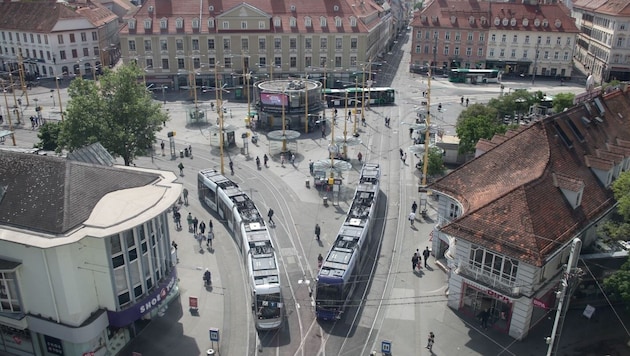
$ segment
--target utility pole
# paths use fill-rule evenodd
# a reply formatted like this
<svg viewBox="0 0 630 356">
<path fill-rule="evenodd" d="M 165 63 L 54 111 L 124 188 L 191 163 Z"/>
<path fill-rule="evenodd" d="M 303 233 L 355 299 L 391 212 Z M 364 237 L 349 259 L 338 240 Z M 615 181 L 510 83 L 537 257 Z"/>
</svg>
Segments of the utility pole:
<svg viewBox="0 0 630 356">
<path fill-rule="evenodd" d="M 579 238 L 575 238 L 572 242 L 569 258 L 565 271 L 561 280 L 560 291 L 556 292 L 558 300 L 558 305 L 551 336 L 545 339 L 549 345 L 546 356 L 556 356 L 562 331 L 563 324 L 568 310 L 570 299 L 579 283 L 582 273 L 581 269 L 577 268 L 582 243 Z"/>
<path fill-rule="evenodd" d="M 537 70 L 537 64 L 539 53 L 539 47 L 541 40 L 541 36 L 538 36 L 537 41 L 535 52 L 534 69 L 533 67 L 532 83 L 530 84 L 534 85 L 535 81 L 535 78 Z"/>
<path fill-rule="evenodd" d="M 437 67 L 437 50 L 438 40 L 438 36 L 439 35 L 435 34 L 434 39 L 435 41 L 433 49 L 433 53 L 434 61 L 433 60 L 434 67 Z M 429 78 L 431 77 L 432 73 L 431 69 L 430 71 L 429 69 Z"/>
</svg>

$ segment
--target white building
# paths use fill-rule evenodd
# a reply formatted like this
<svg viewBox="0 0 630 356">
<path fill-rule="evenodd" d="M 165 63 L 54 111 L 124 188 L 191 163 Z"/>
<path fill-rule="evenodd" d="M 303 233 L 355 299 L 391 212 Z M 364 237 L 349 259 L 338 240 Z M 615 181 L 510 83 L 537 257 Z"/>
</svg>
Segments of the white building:
<svg viewBox="0 0 630 356">
<path fill-rule="evenodd" d="M 580 62 L 588 72 L 592 74 L 598 82 L 616 79 L 624 81 L 630 80 L 630 10 L 628 6 L 630 2 L 626 1 L 613 2 L 609 1 L 599 2 L 587 0 L 576 0 L 573 5 L 572 14 L 580 31 L 575 54 L 576 61 Z"/>
<path fill-rule="evenodd" d="M 183 190 L 172 172 L 122 167 L 110 167 L 70 161 L 62 158 L 5 151 L 0 154 L 0 352 L 16 355 L 84 355 L 93 351 L 95 355 L 116 354 L 136 332 L 136 326 L 157 315 L 178 292 L 177 280 L 169 233 L 167 212 Z"/>
<path fill-rule="evenodd" d="M 94 69 L 99 70 L 101 65 L 107 66 L 115 62 L 118 56 L 118 19 L 116 15 L 100 4 L 84 0 L 70 4 L 52 1 L 32 2 L 0 2 L 0 70 L 17 76 L 20 61 L 24 66 L 24 76 L 26 80 L 34 80 L 38 77 L 51 77 L 65 75 L 92 75 Z"/>
</svg>

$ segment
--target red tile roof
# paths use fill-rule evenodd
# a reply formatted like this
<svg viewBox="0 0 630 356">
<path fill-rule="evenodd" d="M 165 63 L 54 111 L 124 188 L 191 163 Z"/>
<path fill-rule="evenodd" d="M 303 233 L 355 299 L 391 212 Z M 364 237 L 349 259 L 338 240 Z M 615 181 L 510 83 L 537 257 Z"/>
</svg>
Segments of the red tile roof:
<svg viewBox="0 0 630 356">
<path fill-rule="evenodd" d="M 412 27 L 465 29 L 488 30 L 502 30 L 525 31 L 552 32 L 580 33 L 570 15 L 568 9 L 562 4 L 544 4 L 532 5 L 520 3 L 492 2 L 479 2 L 475 0 L 434 0 L 422 11 L 420 15 L 416 15 L 412 23 Z M 539 26 L 535 25 L 535 20 L 539 20 Z M 499 18 L 499 24 L 494 23 Z M 527 18 L 527 22 L 522 21 Z M 547 26 L 544 25 L 546 19 Z M 557 21 L 559 26 L 555 25 Z M 485 23 L 481 19 L 485 19 Z"/>
<path fill-rule="evenodd" d="M 118 17 L 112 12 L 101 4 L 88 2 L 84 5 L 77 5 L 76 12 L 90 21 L 95 27 L 99 27 L 111 22 L 118 20 Z"/>
<path fill-rule="evenodd" d="M 602 185 L 587 163 L 601 162 L 613 162 L 595 156 L 596 152 L 606 147 L 630 140 L 630 120 L 619 117 L 618 113 L 630 112 L 630 95 L 626 92 L 616 91 L 600 99 L 607 110 L 602 116 L 603 124 L 593 120 L 587 126 L 580 117 L 594 118 L 585 106 L 581 105 L 535 123 L 434 183 L 430 188 L 453 197 L 463 204 L 464 213 L 460 218 L 440 228 L 443 232 L 536 266 L 542 266 L 549 255 L 568 242 L 582 229 L 615 204 L 611 189 Z M 554 175 L 567 177 L 574 182 L 584 182 L 583 198 L 579 207 L 573 209 L 557 186 Z M 625 150 L 624 157 L 630 157 Z"/>
<path fill-rule="evenodd" d="M 27 32 L 46 33 L 50 33 L 60 19 L 81 18 L 80 14 L 76 13 L 69 7 L 61 3 L 46 1 L 36 1 L 32 2 L 4 2 L 0 3 L 0 29 L 7 30 L 14 30 Z"/>
<path fill-rule="evenodd" d="M 630 1 L 626 0 L 578 0 L 573 3 L 573 7 L 599 13 L 611 15 L 619 15 L 626 16 L 630 15 Z"/>
<path fill-rule="evenodd" d="M 554 185 L 562 189 L 569 190 L 575 192 L 579 192 L 584 187 L 584 183 L 582 180 L 567 176 L 563 174 L 557 173 L 552 173 L 552 179 L 554 179 Z"/>
<path fill-rule="evenodd" d="M 240 33 L 247 32 L 258 33 L 343 33 L 366 32 L 378 25 L 381 19 L 383 8 L 373 0 L 249 0 L 245 3 L 241 0 L 203 0 L 200 33 Z M 126 25 L 122 30 L 121 34 L 136 33 L 145 33 L 144 29 L 143 20 L 147 18 L 153 18 L 153 33 L 198 33 L 197 29 L 193 30 L 191 20 L 199 17 L 200 9 L 199 0 L 148 0 L 133 17 L 137 20 L 136 29 L 131 31 Z M 240 29 L 223 30 L 219 27 L 221 16 L 234 9 L 244 5 L 259 10 L 271 17 L 269 30 L 250 29 L 245 31 Z M 168 31 L 160 32 L 159 21 L 163 18 L 168 18 Z M 176 18 L 182 18 L 184 22 L 184 28 L 178 31 L 175 22 Z M 215 27 L 209 29 L 206 22 L 210 18 L 215 18 Z M 272 20 L 278 16 L 281 20 L 281 26 L 275 27 Z M 352 27 L 349 20 L 352 15 L 357 19 L 357 26 Z M 341 17 L 343 26 L 335 26 L 335 17 Z M 306 27 L 304 17 L 311 17 L 312 26 Z M 290 17 L 296 18 L 296 27 L 290 27 Z M 320 23 L 320 17 L 325 17 L 327 25 L 322 27 Z M 154 12 L 150 15 L 148 7 L 154 7 Z M 213 6 L 213 11 L 209 10 L 209 5 Z M 290 6 L 296 6 L 293 12 Z"/>
</svg>

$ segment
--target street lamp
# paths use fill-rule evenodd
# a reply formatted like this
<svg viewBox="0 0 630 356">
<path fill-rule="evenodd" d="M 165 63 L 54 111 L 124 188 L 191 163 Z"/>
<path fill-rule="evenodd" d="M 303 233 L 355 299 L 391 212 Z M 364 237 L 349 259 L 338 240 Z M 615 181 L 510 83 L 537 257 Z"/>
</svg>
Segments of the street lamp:
<svg viewBox="0 0 630 356">
<path fill-rule="evenodd" d="M 13 132 L 13 128 L 11 116 L 6 93 L 6 88 L 3 83 L 3 92 L 5 101 L 5 105 L 7 113 L 7 117 L 9 125 L 9 129 L 12 133 Z M 15 147 L 16 145 L 15 136 L 16 135 L 12 134 L 12 142 Z"/>
<path fill-rule="evenodd" d="M 60 78 L 59 77 L 55 77 L 56 86 L 58 97 L 59 103 L 59 107 L 61 119 L 62 122 L 64 119 L 62 104 L 62 103 L 60 92 L 59 83 Z"/>
</svg>

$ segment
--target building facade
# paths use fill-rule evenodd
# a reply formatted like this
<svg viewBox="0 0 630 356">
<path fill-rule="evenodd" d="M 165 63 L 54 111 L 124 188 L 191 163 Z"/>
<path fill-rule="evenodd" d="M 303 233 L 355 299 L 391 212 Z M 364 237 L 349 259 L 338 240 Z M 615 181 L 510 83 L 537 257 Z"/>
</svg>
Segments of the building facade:
<svg viewBox="0 0 630 356">
<path fill-rule="evenodd" d="M 625 81 L 630 80 L 630 10 L 628 1 L 612 2 L 598 2 L 579 0 L 573 3 L 572 14 L 580 31 L 576 48 L 575 59 L 583 65 L 586 71 L 593 75 L 597 82 L 603 82 L 615 79 Z"/>
<path fill-rule="evenodd" d="M 573 239 L 579 238 L 586 248 L 597 239 L 597 226 L 607 219 L 616 205 L 610 185 L 621 173 L 630 170 L 630 120 L 625 113 L 630 109 L 629 92 L 617 90 L 520 129 L 479 142 L 477 157 L 430 186 L 438 201 L 438 222 L 433 232 L 433 251 L 437 259 L 445 258 L 449 269 L 449 306 L 473 317 L 484 311 L 488 312 L 489 326 L 518 339 L 524 339 L 532 327 L 556 307 L 556 293 L 560 288 Z"/>
<path fill-rule="evenodd" d="M 96 355 L 115 354 L 152 318 L 162 313 L 168 302 L 178 294 L 176 271 L 174 267 L 176 260 L 170 241 L 167 212 L 183 190 L 172 172 L 116 167 L 109 167 L 70 161 L 62 158 L 4 151 L 0 156 L 0 303 L 0 352 L 15 355 L 83 355 L 92 353 Z"/>
<path fill-rule="evenodd" d="M 137 61 L 146 71 L 146 82 L 158 85 L 167 85 L 177 88 L 197 86 L 214 87 L 216 76 L 222 84 L 235 87 L 244 85 L 243 74 L 251 72 L 255 79 L 267 79 L 308 76 L 313 79 L 329 76 L 328 85 L 333 86 L 336 79 L 347 81 L 354 72 L 359 72 L 372 59 L 385 52 L 388 41 L 393 35 L 392 14 L 371 0 L 362 1 L 344 0 L 331 2 L 323 0 L 303 2 L 254 0 L 245 2 L 237 0 L 203 1 L 200 10 L 199 1 L 148 0 L 121 30 L 122 56 L 125 61 Z M 191 83 L 194 76 L 196 83 Z"/>
<path fill-rule="evenodd" d="M 535 75 L 555 77 L 570 77 L 572 72 L 572 58 L 578 31 L 573 21 L 562 4 L 493 3 L 489 2 L 465 2 L 457 0 L 431 2 L 412 22 L 413 34 L 410 71 L 422 71 L 431 66 L 444 70 L 456 68 L 499 69 L 506 75 Z"/>
<path fill-rule="evenodd" d="M 39 2 L 0 2 L 0 70 L 17 76 L 21 63 L 23 71 L 20 75 L 26 80 L 32 81 L 38 78 L 84 75 L 91 76 L 103 66 L 108 66 L 115 62 L 118 56 L 118 17 L 100 4 L 87 1 L 72 3 L 43 1 Z"/>
</svg>

